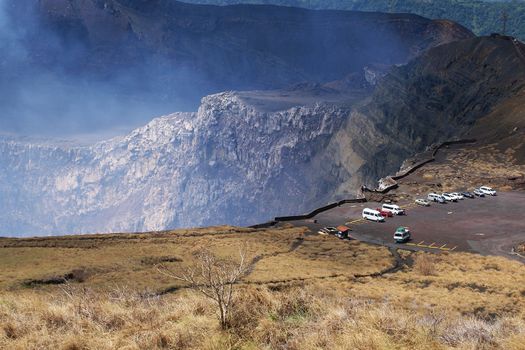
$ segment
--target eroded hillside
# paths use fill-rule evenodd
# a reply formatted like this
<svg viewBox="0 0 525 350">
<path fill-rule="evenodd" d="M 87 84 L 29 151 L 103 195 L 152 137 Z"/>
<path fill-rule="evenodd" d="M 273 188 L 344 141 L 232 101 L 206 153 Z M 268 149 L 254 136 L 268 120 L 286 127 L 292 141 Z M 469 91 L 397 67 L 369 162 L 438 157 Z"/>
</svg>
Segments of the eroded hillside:
<svg viewBox="0 0 525 350">
<path fill-rule="evenodd" d="M 339 131 L 330 146 L 329 153 L 338 152 L 341 165 L 351 173 L 356 172 L 363 174 L 362 179 L 369 180 L 382 174 L 394 174 L 404 160 L 436 143 L 463 137 L 479 139 L 481 144 L 494 144 L 502 152 L 513 148 L 520 154 L 525 131 L 523 117 L 518 107 L 522 101 L 525 84 L 525 45 L 509 37 L 494 36 L 471 39 L 436 47 L 404 66 L 393 69 L 377 87 L 372 96 L 363 106 L 356 108 L 343 129 Z M 517 156 L 516 162 L 523 164 L 523 156 Z M 350 182 L 349 187 L 355 187 L 356 183 Z M 368 186 L 375 187 L 376 183 L 372 182 Z M 364 132 L 366 137 L 359 136 Z"/>
</svg>

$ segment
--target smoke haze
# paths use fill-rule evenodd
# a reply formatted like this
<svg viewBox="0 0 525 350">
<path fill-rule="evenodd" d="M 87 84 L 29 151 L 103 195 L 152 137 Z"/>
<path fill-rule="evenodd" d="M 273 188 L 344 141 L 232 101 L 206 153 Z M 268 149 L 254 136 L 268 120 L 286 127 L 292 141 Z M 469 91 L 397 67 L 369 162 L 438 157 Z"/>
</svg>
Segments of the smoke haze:
<svg viewBox="0 0 525 350">
<path fill-rule="evenodd" d="M 408 16 L 412 23 L 407 27 L 397 16 L 333 11 L 311 11 L 290 8 L 241 6 L 224 7 L 198 6 L 163 0 L 148 1 L 130 0 L 22 0 L 16 1 L 0 0 L 0 33 L 2 56 L 0 62 L 0 129 L 4 134 L 69 137 L 81 134 L 110 135 L 124 132 L 145 123 L 153 117 L 177 111 L 196 111 L 201 98 L 208 94 L 226 90 L 279 88 L 303 81 L 324 82 L 343 78 L 347 74 L 360 72 L 369 63 L 392 64 L 406 62 L 422 45 L 429 45 L 432 39 L 420 36 L 432 22 L 417 16 Z"/>
<path fill-rule="evenodd" d="M 65 21 L 48 22 L 41 15 L 35 1 L 24 1 L 17 3 L 6 0 L 0 0 L 0 48 L 2 55 L 0 62 L 0 129 L 3 134 L 70 137 L 85 134 L 99 134 L 104 137 L 125 132 L 145 123 L 154 116 L 165 114 L 177 110 L 195 110 L 203 91 L 212 91 L 211 87 L 195 74 L 182 68 L 174 70 L 172 64 L 162 57 L 146 55 L 110 65 L 105 62 L 104 52 L 94 52 L 82 26 Z"/>
</svg>

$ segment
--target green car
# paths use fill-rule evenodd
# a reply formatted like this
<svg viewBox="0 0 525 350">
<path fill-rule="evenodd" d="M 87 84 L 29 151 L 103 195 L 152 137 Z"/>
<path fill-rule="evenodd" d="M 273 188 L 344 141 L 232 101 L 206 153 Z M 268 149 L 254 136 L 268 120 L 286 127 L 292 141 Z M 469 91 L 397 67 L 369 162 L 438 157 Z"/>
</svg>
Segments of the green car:
<svg viewBox="0 0 525 350">
<path fill-rule="evenodd" d="M 403 243 L 411 239 L 409 238 L 411 237 L 409 229 L 406 227 L 398 227 L 395 232 L 394 235 L 394 239 L 396 243 Z"/>
</svg>

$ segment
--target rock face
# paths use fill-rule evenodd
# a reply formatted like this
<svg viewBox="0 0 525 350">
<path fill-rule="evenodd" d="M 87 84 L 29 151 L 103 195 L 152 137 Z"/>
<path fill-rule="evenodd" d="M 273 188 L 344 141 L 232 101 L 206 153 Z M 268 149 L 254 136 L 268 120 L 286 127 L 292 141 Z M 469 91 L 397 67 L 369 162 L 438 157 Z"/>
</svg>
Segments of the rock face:
<svg viewBox="0 0 525 350">
<path fill-rule="evenodd" d="M 494 143 L 517 154 L 517 159 L 523 159 L 525 124 L 523 113 L 518 106 L 522 105 L 525 92 L 525 45 L 510 37 L 495 36 L 470 39 L 433 48 L 408 64 L 394 69 L 380 82 L 369 100 L 353 111 L 352 116 L 334 138 L 327 150 L 329 154 L 335 154 L 341 165 L 348 172 L 361 174 L 342 183 L 340 190 L 356 188 L 355 178 L 366 181 L 389 174 L 394 174 L 406 158 L 425 149 L 429 145 L 462 136 L 479 139 L 481 143 Z M 376 182 L 368 182 L 369 186 L 374 187 Z"/>
<path fill-rule="evenodd" d="M 327 164 L 326 171 L 311 174 L 309 168 L 318 153 L 325 148 L 332 134 L 341 127 L 348 114 L 348 109 L 331 104 L 322 104 L 267 113 L 245 104 L 236 93 L 223 93 L 204 98 L 198 113 L 178 113 L 157 119 L 126 136 L 86 147 L 55 146 L 7 141 L 0 143 L 0 163 L 5 171 L 0 177 L 1 234 L 8 235 L 153 230 L 185 226 L 209 225 L 223 223 L 240 224 L 257 223 L 281 212 L 304 210 L 324 200 L 335 184 L 330 176 L 331 166 Z"/>
</svg>

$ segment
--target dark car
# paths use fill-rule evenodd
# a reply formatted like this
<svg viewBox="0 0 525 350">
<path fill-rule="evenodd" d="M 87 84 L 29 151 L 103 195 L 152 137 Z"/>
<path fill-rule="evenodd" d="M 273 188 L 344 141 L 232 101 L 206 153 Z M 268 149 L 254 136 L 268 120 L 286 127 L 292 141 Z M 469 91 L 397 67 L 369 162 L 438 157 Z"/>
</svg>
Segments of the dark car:
<svg viewBox="0 0 525 350">
<path fill-rule="evenodd" d="M 475 195 L 473 193 L 466 191 L 460 193 L 465 197 L 470 198 L 475 198 Z"/>
</svg>

